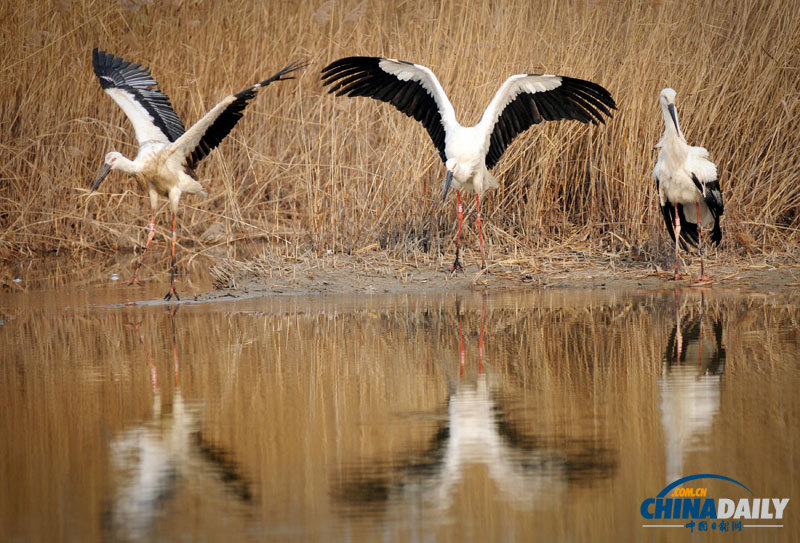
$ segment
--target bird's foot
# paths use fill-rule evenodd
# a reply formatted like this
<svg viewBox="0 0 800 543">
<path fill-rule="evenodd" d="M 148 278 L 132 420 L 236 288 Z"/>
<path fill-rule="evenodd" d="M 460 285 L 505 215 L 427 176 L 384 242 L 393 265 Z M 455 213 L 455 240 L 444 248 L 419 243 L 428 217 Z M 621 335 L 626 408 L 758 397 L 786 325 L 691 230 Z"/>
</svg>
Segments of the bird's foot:
<svg viewBox="0 0 800 543">
<path fill-rule="evenodd" d="M 464 270 L 463 267 L 459 261 L 457 257 L 453 264 L 449 269 L 449 271 L 451 275 L 456 273 L 457 272 L 462 272 L 462 274 Z"/>
<path fill-rule="evenodd" d="M 164 301 L 169 301 L 172 297 L 174 294 L 175 299 L 180 302 L 180 298 L 174 286 L 170 286 L 170 290 L 164 297 Z"/>
<path fill-rule="evenodd" d="M 673 276 L 670 280 L 675 281 L 679 281 L 681 278 L 679 273 L 677 272 L 675 272 Z"/>
<path fill-rule="evenodd" d="M 138 276 L 138 272 L 135 272 L 133 276 L 129 279 L 128 286 L 129 286 L 135 283 L 136 284 L 141 286 L 142 284 Z"/>
</svg>

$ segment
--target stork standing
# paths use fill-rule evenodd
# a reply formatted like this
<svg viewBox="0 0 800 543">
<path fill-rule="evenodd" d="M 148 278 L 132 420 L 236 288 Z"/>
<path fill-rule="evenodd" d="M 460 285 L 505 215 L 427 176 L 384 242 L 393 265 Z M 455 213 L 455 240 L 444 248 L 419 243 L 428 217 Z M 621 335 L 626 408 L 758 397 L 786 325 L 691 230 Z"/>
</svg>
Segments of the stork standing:
<svg viewBox="0 0 800 543">
<path fill-rule="evenodd" d="M 114 150 L 105 155 L 105 163 L 89 192 L 94 192 L 112 170 L 118 170 L 133 176 L 141 188 L 149 192 L 151 212 L 147 241 L 129 284 L 139 283 L 138 272 L 150 243 L 155 235 L 155 213 L 159 195 L 168 198 L 172 215 L 172 234 L 170 278 L 170 291 L 164 296 L 167 301 L 174 295 L 176 299 L 180 299 L 175 289 L 176 261 L 176 214 L 182 193 L 206 195 L 195 174 L 195 168 L 228 134 L 243 115 L 244 110 L 258 89 L 273 82 L 294 78 L 287 75 L 305 66 L 297 63 L 290 64 L 269 78 L 221 101 L 187 131 L 172 107 L 169 98 L 158 89 L 158 84 L 151 76 L 149 68 L 134 64 L 95 48 L 92 53 L 93 67 L 103 89 L 122 109 L 132 123 L 139 145 L 138 152 L 133 162 Z"/>
<path fill-rule="evenodd" d="M 490 172 L 513 139 L 531 126 L 544 121 L 575 120 L 585 123 L 605 122 L 601 114 L 610 115 L 610 110 L 617 107 L 607 89 L 591 82 L 563 76 L 544 74 L 517 74 L 507 79 L 497 92 L 477 125 L 466 128 L 457 122 L 454 109 L 433 72 L 427 67 L 394 59 L 374 57 L 347 57 L 333 62 L 322 70 L 323 85 L 333 85 L 328 92 L 351 97 L 364 96 L 390 103 L 402 112 L 421 122 L 428 132 L 446 167 L 443 195 L 445 200 L 451 184 L 456 189 L 458 221 L 456 256 L 451 271 L 462 269 L 459 259 L 460 238 L 463 215 L 460 190 L 476 192 L 477 222 L 483 271 L 486 267 L 481 228 L 480 197 L 487 189 L 499 186 Z"/>
<path fill-rule="evenodd" d="M 702 147 L 688 145 L 679 125 L 675 103 L 676 91 L 671 88 L 664 88 L 660 94 L 660 104 L 666 129 L 656 147 L 660 148 L 659 157 L 653 172 L 659 196 L 661 210 L 669 233 L 675 243 L 675 260 L 674 279 L 679 280 L 679 241 L 685 247 L 689 244 L 697 246 L 700 254 L 701 275 L 697 281 L 709 281 L 704 271 L 702 248 L 702 226 L 712 224 L 711 241 L 718 245 L 721 240 L 720 216 L 725 212 L 715 164 L 710 161 L 708 151 Z"/>
</svg>

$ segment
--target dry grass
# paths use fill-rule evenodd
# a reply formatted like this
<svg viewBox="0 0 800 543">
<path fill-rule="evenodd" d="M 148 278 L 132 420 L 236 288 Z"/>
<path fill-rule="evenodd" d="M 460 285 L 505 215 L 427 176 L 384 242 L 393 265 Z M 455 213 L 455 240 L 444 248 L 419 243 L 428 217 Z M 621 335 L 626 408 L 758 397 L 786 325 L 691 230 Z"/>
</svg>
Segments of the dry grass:
<svg viewBox="0 0 800 543">
<path fill-rule="evenodd" d="M 706 145 L 718 166 L 727 205 L 722 253 L 732 258 L 795 254 L 800 240 L 800 174 L 795 164 L 800 144 L 800 102 L 797 85 L 800 62 L 800 23 L 793 3 L 728 0 L 715 6 L 705 2 L 496 2 L 492 3 L 362 2 L 222 2 L 121 0 L 117 2 L 57 1 L 0 4 L 0 213 L 0 258 L 6 261 L 48 253 L 107 252 L 136 246 L 144 241 L 147 203 L 132 180 L 116 173 L 99 194 L 87 199 L 87 189 L 108 149 L 135 155 L 133 132 L 117 106 L 101 92 L 90 65 L 92 45 L 149 66 L 185 122 L 190 124 L 221 97 L 246 86 L 296 59 L 312 62 L 298 80 L 274 85 L 260 94 L 230 137 L 203 163 L 198 173 L 210 196 L 206 199 L 184 198 L 180 237 L 183 261 L 201 253 L 217 258 L 235 257 L 242 240 L 256 241 L 267 258 L 384 249 L 397 259 L 409 254 L 452 252 L 453 208 L 439 201 L 443 167 L 423 128 L 383 103 L 331 97 L 321 87 L 318 70 L 334 59 L 353 54 L 384 55 L 424 63 L 436 72 L 465 124 L 475 122 L 504 77 L 517 72 L 554 72 L 593 80 L 609 88 L 620 106 L 611 122 L 596 128 L 569 122 L 536 127 L 514 141 L 494 171 L 503 186 L 484 200 L 490 256 L 539 253 L 579 243 L 599 252 L 666 253 L 668 247 L 651 175 L 657 142 L 663 128 L 656 97 L 663 86 L 676 88 L 682 124 L 690 143 Z M 473 205 L 469 205 L 465 244 L 474 245 Z M 158 223 L 159 241 L 168 233 L 164 213 Z"/>
</svg>

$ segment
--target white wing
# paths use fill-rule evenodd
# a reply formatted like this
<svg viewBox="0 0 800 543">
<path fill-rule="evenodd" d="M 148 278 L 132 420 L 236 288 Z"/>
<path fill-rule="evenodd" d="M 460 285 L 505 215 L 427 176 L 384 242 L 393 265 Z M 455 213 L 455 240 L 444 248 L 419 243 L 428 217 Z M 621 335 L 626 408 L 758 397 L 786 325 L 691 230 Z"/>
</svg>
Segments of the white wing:
<svg viewBox="0 0 800 543">
<path fill-rule="evenodd" d="M 157 82 L 151 77 L 149 69 L 138 64 L 133 64 L 95 48 L 93 52 L 93 67 L 103 89 L 120 107 L 132 123 L 139 144 L 149 141 L 169 142 L 174 141 L 184 133 L 184 126 L 173 109 L 168 97 L 157 88 Z"/>
<path fill-rule="evenodd" d="M 254 98 L 258 89 L 266 86 L 275 81 L 281 81 L 292 78 L 285 75 L 303 68 L 306 64 L 294 63 L 285 67 L 267 79 L 236 94 L 230 95 L 221 101 L 183 134 L 170 147 L 168 161 L 175 167 L 182 165 L 192 170 L 206 156 L 227 136 L 242 116 L 250 100 Z"/>
<path fill-rule="evenodd" d="M 509 77 L 496 93 L 483 115 L 479 124 L 488 139 L 488 150 L 486 158 L 486 167 L 490 169 L 494 166 L 513 139 L 533 125 L 544 121 L 575 120 L 585 123 L 593 123 L 604 122 L 602 114 L 611 116 L 610 110 L 617 108 L 614 100 L 606 89 L 592 82 L 563 76 L 544 74 L 519 74 Z"/>
<path fill-rule="evenodd" d="M 696 176 L 701 183 L 706 184 L 717 180 L 717 168 L 715 164 L 709 160 L 709 154 L 706 148 L 694 146 L 690 146 L 687 161 L 687 169 Z"/>
</svg>

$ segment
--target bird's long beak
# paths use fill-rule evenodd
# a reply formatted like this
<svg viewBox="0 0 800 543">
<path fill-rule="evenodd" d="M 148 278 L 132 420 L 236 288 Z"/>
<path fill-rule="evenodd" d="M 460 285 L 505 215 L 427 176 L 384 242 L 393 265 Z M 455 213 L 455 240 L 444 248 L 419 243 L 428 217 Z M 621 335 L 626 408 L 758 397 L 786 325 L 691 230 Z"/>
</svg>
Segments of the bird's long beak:
<svg viewBox="0 0 800 543">
<path fill-rule="evenodd" d="M 453 173 L 451 170 L 447 170 L 446 177 L 444 182 L 443 197 L 443 203 L 446 199 L 447 193 L 448 193 L 451 182 L 452 181 Z"/>
<path fill-rule="evenodd" d="M 104 165 L 93 184 L 90 193 L 95 191 L 111 171 L 111 164 L 104 164 Z"/>
<path fill-rule="evenodd" d="M 674 124 L 676 131 L 678 135 L 682 135 L 679 127 L 675 106 L 674 104 L 669 104 L 667 107 Z"/>
</svg>

